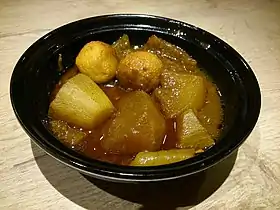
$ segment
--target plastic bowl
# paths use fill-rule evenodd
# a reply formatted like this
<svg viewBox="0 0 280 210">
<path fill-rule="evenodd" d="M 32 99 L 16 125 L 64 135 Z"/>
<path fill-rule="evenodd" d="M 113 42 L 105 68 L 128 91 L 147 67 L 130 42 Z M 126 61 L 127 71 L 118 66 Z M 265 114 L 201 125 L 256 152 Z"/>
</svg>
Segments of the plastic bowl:
<svg viewBox="0 0 280 210">
<path fill-rule="evenodd" d="M 170 180 L 196 173 L 205 169 L 221 161 L 237 149 L 253 130 L 259 116 L 261 101 L 260 89 L 254 73 L 246 62 L 233 48 L 217 37 L 201 29 L 189 24 L 167 18 L 147 15 L 117 14 L 90 18 L 77 21 L 61 27 L 42 37 L 26 50 L 16 65 L 13 72 L 10 85 L 10 95 L 13 108 L 17 118 L 25 131 L 35 143 L 49 154 L 61 162 L 85 174 L 102 179 L 121 182 L 140 182 Z M 66 147 L 51 134 L 43 122 L 46 117 L 49 103 L 49 95 L 59 78 L 57 67 L 58 54 L 62 54 L 64 67 L 69 67 L 73 65 L 77 54 L 84 44 L 93 40 L 100 40 L 111 44 L 124 33 L 128 34 L 133 45 L 140 45 L 147 41 L 148 37 L 154 34 L 184 49 L 197 60 L 199 65 L 210 75 L 221 91 L 225 115 L 224 122 L 225 126 L 220 139 L 215 146 L 203 153 L 193 158 L 173 164 L 153 167 L 141 167 L 121 166 L 90 159 Z"/>
</svg>

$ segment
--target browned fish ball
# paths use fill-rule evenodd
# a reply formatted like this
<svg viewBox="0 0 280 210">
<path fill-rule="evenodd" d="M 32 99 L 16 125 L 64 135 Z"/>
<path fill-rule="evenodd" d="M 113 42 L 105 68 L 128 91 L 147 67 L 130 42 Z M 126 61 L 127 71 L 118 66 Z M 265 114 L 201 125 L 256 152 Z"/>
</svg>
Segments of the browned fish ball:
<svg viewBox="0 0 280 210">
<path fill-rule="evenodd" d="M 143 51 L 137 51 L 127 54 L 125 58 L 120 61 L 117 71 L 117 77 L 119 80 L 121 86 L 127 89 L 142 90 L 149 92 L 158 86 L 161 73 L 162 73 L 162 61 L 155 55 L 149 52 Z"/>
<path fill-rule="evenodd" d="M 81 73 L 85 74 L 91 78 L 94 82 L 99 83 L 104 83 L 109 81 L 113 78 L 114 78 L 118 64 L 118 59 L 117 61 L 115 50 L 110 45 L 100 41 L 93 41 L 88 43 L 87 43 L 81 50 L 76 58 L 76 64 L 79 69 Z"/>
</svg>

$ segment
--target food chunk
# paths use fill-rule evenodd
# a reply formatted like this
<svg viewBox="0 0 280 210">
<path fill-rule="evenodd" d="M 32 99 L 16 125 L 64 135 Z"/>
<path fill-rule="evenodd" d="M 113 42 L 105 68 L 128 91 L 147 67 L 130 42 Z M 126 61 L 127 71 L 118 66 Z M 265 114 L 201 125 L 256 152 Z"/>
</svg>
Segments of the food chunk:
<svg viewBox="0 0 280 210">
<path fill-rule="evenodd" d="M 69 79 L 73 77 L 79 73 L 79 68 L 78 70 L 77 66 L 74 66 L 72 67 L 65 72 L 61 77 L 59 83 L 59 85 L 62 85 L 66 83 Z"/>
<path fill-rule="evenodd" d="M 156 107 L 150 96 L 146 93 L 142 91 L 135 91 L 126 94 L 118 101 L 117 110 L 118 108 L 115 118 L 110 121 L 104 129 L 104 136 L 102 142 L 102 147 L 106 150 L 114 153 L 125 154 L 134 154 L 143 151 L 155 151 L 159 149 L 162 143 L 165 132 L 165 121 L 159 110 Z"/>
<path fill-rule="evenodd" d="M 96 126 L 101 123 L 109 117 L 110 117 L 113 112 L 114 108 L 112 104 L 104 92 L 100 89 L 98 85 L 93 82 L 89 77 L 80 73 L 70 79 L 62 86 L 53 100 L 50 105 L 49 112 L 50 116 L 56 119 L 60 119 L 72 124 L 79 126 L 83 128 L 90 129 Z"/>
<path fill-rule="evenodd" d="M 206 129 L 203 127 L 193 111 L 189 109 L 177 117 L 176 122 L 176 126 L 178 141 L 178 146 L 181 148 L 186 148 L 203 149 L 212 145 L 215 143 L 214 141 L 208 133 Z"/>
<path fill-rule="evenodd" d="M 206 90 L 205 87 L 204 80 L 202 77 L 183 73 L 167 72 L 162 74 L 161 79 L 161 83 L 162 87 L 155 90 L 154 93 L 155 96 L 160 103 L 161 104 L 161 108 L 163 112 L 167 118 L 175 118 L 181 113 L 185 110 L 191 108 L 197 110 L 201 109 L 204 103 Z"/>
<path fill-rule="evenodd" d="M 151 53 L 143 51 L 137 51 L 127 54 L 125 58 L 120 61 L 117 72 L 117 78 L 119 79 L 120 85 L 127 89 L 142 90 L 148 92 L 156 88 L 159 83 L 160 76 L 162 72 L 162 63 L 160 59 L 155 55 Z"/>
<path fill-rule="evenodd" d="M 94 41 L 87 43 L 81 50 L 76 58 L 76 64 L 80 71 L 80 72 L 85 74 L 91 78 L 94 82 L 99 83 L 104 83 L 110 80 L 115 76 L 118 63 L 116 56 L 115 50 L 109 45 L 103 42 L 99 41 Z"/>
<path fill-rule="evenodd" d="M 221 101 L 216 86 L 210 82 L 207 82 L 207 89 L 206 100 L 205 104 L 201 110 L 199 111 L 197 116 L 202 124 L 213 138 L 217 138 L 219 135 L 222 124 L 222 117 L 223 117 Z"/>
<path fill-rule="evenodd" d="M 114 43 L 113 44 L 112 46 L 115 50 L 117 56 L 119 60 L 123 59 L 128 53 L 132 52 L 132 48 L 131 48 L 129 39 L 128 35 L 125 34 Z"/>
<path fill-rule="evenodd" d="M 169 164 L 185 160 L 194 156 L 195 154 L 195 150 L 193 149 L 173 149 L 171 150 L 163 150 L 156 152 L 141 152 L 137 154 L 135 158 L 130 164 L 132 166 L 155 166 Z"/>
<path fill-rule="evenodd" d="M 71 145 L 75 145 L 79 143 L 85 138 L 87 134 L 84 132 L 78 129 L 71 128 L 67 123 L 61 120 L 51 120 L 49 123 L 50 128 L 56 138 Z"/>
<path fill-rule="evenodd" d="M 165 60 L 175 61 L 180 64 L 182 69 L 187 72 L 192 72 L 194 73 L 199 71 L 198 67 L 197 66 L 197 62 L 192 58 L 182 49 L 154 35 L 149 38 L 147 42 L 144 46 L 144 49 L 154 53 Z"/>
<path fill-rule="evenodd" d="M 61 77 L 59 81 L 56 85 L 54 90 L 52 91 L 50 99 L 51 99 L 51 101 L 54 99 L 59 90 L 63 84 L 64 84 L 71 78 L 78 74 L 79 72 L 78 68 L 75 66 L 73 67 L 72 67 L 65 72 Z"/>
</svg>

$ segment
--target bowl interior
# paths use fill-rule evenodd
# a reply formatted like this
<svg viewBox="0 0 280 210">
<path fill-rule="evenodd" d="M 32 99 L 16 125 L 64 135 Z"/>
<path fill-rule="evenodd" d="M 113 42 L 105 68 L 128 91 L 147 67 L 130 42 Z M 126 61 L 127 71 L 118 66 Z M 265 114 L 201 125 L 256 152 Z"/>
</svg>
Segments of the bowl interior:
<svg viewBox="0 0 280 210">
<path fill-rule="evenodd" d="M 65 163 L 86 172 L 115 177 L 146 179 L 165 177 L 171 177 L 196 172 L 217 162 L 228 155 L 242 143 L 254 127 L 259 113 L 260 103 L 260 91 L 255 77 L 250 68 L 238 53 L 225 43 L 216 37 L 196 27 L 167 19 L 152 16 L 130 15 L 116 15 L 88 19 L 75 22 L 62 27 L 48 34 L 39 40 L 28 49 L 20 59 L 14 70 L 11 82 L 11 99 L 17 117 L 25 130 L 35 142 L 49 153 Z M 65 68 L 73 66 L 76 56 L 83 45 L 92 40 L 99 40 L 111 44 L 125 33 L 128 34 L 133 45 L 143 45 L 150 36 L 154 34 L 182 48 L 197 60 L 202 69 L 211 77 L 220 90 L 224 106 L 224 129 L 219 141 L 213 148 L 195 158 L 167 166 L 162 166 L 137 169 L 132 167 L 117 166 L 86 158 L 69 149 L 54 138 L 46 128 L 44 122 L 46 118 L 49 104 L 49 96 L 60 76 L 58 69 L 58 55 L 62 54 L 62 61 Z M 175 172 L 170 174 L 171 170 Z"/>
</svg>

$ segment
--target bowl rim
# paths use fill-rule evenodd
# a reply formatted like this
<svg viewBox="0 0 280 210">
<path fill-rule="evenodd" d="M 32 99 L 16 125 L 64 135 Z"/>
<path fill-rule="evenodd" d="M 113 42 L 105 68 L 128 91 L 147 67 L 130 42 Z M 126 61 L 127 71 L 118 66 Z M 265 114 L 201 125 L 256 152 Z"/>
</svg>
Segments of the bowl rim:
<svg viewBox="0 0 280 210">
<path fill-rule="evenodd" d="M 47 33 L 32 44 L 22 55 L 15 66 L 10 81 L 10 98 L 13 109 L 17 119 L 22 127 L 36 145 L 42 148 L 45 152 L 59 161 L 87 175 L 94 176 L 101 179 L 123 182 L 144 182 L 168 180 L 186 176 L 206 169 L 216 164 L 226 158 L 242 144 L 250 134 L 256 125 L 260 113 L 261 105 L 261 91 L 256 77 L 253 71 L 246 61 L 238 52 L 225 42 L 211 33 L 188 23 L 173 19 L 154 15 L 142 14 L 110 14 L 91 17 L 74 21 L 61 26 Z M 252 116 L 251 122 L 241 139 L 235 144 L 228 148 L 216 152 L 211 156 L 206 158 L 201 161 L 196 161 L 193 158 L 176 163 L 161 166 L 143 167 L 121 166 L 94 160 L 95 163 L 100 162 L 96 165 L 92 164 L 99 170 L 97 170 L 76 159 L 72 159 L 69 155 L 63 152 L 54 150 L 44 143 L 34 132 L 30 127 L 26 126 L 22 119 L 14 102 L 14 87 L 13 85 L 16 81 L 15 76 L 15 72 L 21 70 L 21 64 L 32 47 L 38 47 L 42 41 L 47 40 L 49 37 L 54 36 L 62 29 L 85 21 L 120 18 L 143 18 L 166 22 L 189 28 L 205 34 L 216 40 L 218 40 L 220 44 L 227 47 L 234 56 L 244 64 L 244 66 L 250 75 L 255 87 L 255 106 L 253 110 L 248 109 Z M 175 167 L 178 173 L 169 174 Z M 117 168 L 117 172 L 112 172 L 111 167 Z M 137 175 L 136 171 L 140 171 L 141 172 Z M 151 172 L 151 176 L 147 175 Z M 153 177 L 156 173 L 157 176 Z"/>
</svg>

